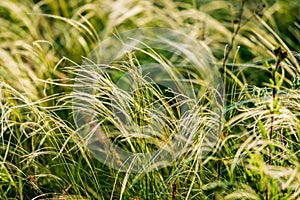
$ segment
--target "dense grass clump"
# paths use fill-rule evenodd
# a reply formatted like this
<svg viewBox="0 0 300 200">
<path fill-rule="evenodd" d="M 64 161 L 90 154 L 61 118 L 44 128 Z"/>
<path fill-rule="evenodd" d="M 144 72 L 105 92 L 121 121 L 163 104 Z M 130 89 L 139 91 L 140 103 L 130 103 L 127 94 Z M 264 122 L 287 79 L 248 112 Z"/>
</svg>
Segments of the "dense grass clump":
<svg viewBox="0 0 300 200">
<path fill-rule="evenodd" d="M 91 0 L 76 1 L 56 0 L 52 1 L 42 0 L 7 0 L 0 3 L 0 199 L 247 199 L 299 199 L 300 193 L 300 48 L 300 7 L 297 1 L 246 0 L 232 1 L 191 1 Z M 196 45 L 193 49 L 176 40 L 168 41 L 173 50 L 147 46 L 139 52 L 128 52 L 122 57 L 107 65 L 99 67 L 98 56 L 90 53 L 108 38 L 122 36 L 122 33 L 131 29 L 151 27 L 163 28 L 182 32 Z M 164 163 L 154 160 L 148 169 L 139 169 L 134 173 L 130 173 L 131 162 L 124 163 L 125 152 L 149 153 L 162 148 L 167 155 L 173 158 Z M 148 74 L 142 72 L 154 62 L 159 63 L 179 89 L 174 91 L 162 84 L 149 84 Z M 215 70 L 212 78 L 218 85 L 214 88 L 207 86 L 204 81 L 211 75 L 205 72 L 206 67 Z M 100 155 L 112 155 L 101 163 L 95 152 L 100 145 L 107 151 Z M 91 132 L 101 127 L 102 133 L 92 140 L 88 140 Z M 124 155 L 119 155 L 108 145 L 108 140 L 122 150 Z M 130 129 L 117 118 L 129 119 L 136 129 Z M 80 110 L 89 113 L 89 121 L 80 121 Z M 117 168 L 104 164 L 110 159 L 115 159 Z M 205 136 L 215 132 L 214 139 Z M 153 129 L 146 129 L 149 124 L 155 124 Z M 195 58 L 196 62 L 189 62 L 187 58 Z M 105 54 L 115 53 L 107 48 Z M 183 147 L 187 151 L 175 152 Z M 141 38 L 131 38 L 139 43 Z M 179 142 L 172 144 L 176 136 Z M 203 51 L 197 51 L 198 44 Z M 96 69 L 90 72 L 89 67 Z M 80 97 L 80 101 L 73 100 Z"/>
</svg>

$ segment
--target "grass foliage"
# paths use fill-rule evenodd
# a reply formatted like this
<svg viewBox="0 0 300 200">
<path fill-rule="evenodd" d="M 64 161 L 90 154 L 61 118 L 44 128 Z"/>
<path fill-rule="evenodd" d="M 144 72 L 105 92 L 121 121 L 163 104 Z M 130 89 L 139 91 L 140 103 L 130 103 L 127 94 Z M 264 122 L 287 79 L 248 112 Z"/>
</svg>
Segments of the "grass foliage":
<svg viewBox="0 0 300 200">
<path fill-rule="evenodd" d="M 247 0 L 220 1 L 130 0 L 86 0 L 80 1 L 52 0 L 8 0 L 0 2 L 0 153 L 0 199 L 171 199 L 299 199 L 300 191 L 300 62 L 300 8 L 297 1 Z M 78 128 L 74 122 L 72 109 L 73 87 L 78 70 L 84 70 L 81 63 L 99 43 L 114 33 L 142 27 L 160 27 L 183 31 L 192 39 L 205 46 L 212 55 L 214 63 L 223 79 L 225 92 L 222 130 L 216 145 L 208 154 L 203 155 L 203 138 L 208 127 L 219 127 L 214 120 L 219 117 L 217 109 L 210 112 L 212 105 L 210 91 L 203 91 L 196 102 L 188 96 L 181 98 L 175 93 L 167 94 L 151 84 L 130 96 L 116 89 L 118 77 L 128 71 L 135 76 L 134 82 L 145 81 L 139 72 L 132 70 L 141 63 L 156 60 L 168 68 L 172 65 L 172 59 L 161 57 L 155 50 L 147 52 L 147 56 L 140 57 L 130 54 L 123 63 L 116 63 L 112 71 L 98 72 L 99 86 L 96 90 L 96 97 L 90 104 L 95 104 L 99 119 L 87 128 L 101 122 L 111 141 L 117 141 L 119 146 L 128 151 L 148 153 L 151 149 L 160 148 L 172 137 L 183 128 L 186 134 L 196 135 L 189 149 L 169 166 L 145 173 L 131 173 L 117 170 L 104 165 L 87 149 L 85 141 L 78 134 Z M 151 113 L 151 106 L 143 109 L 144 105 L 158 103 L 164 107 L 164 112 L 157 112 L 154 118 L 159 125 L 163 119 L 167 126 L 158 130 L 150 130 L 151 141 L 147 143 L 143 134 L 132 135 L 139 130 L 128 130 L 114 118 L 111 112 L 112 103 L 98 99 L 117 99 L 123 109 L 129 113 L 128 117 L 140 125 L 149 123 L 147 116 Z M 189 85 L 201 88 L 203 76 L 196 68 L 179 71 Z M 177 108 L 187 103 L 193 111 L 183 114 Z M 85 78 L 92 78 L 91 72 L 85 72 Z M 113 133 L 117 130 L 121 131 L 120 136 Z M 83 84 L 77 87 L 89 87 Z"/>
</svg>

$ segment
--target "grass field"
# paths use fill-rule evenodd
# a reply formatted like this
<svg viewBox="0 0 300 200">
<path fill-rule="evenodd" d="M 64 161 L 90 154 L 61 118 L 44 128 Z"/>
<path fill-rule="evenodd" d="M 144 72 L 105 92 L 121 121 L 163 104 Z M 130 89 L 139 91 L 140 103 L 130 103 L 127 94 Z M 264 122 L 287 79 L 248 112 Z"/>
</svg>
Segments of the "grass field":
<svg viewBox="0 0 300 200">
<path fill-rule="evenodd" d="M 277 200 L 300 199 L 300 4 L 295 0 L 236 0 L 228 1 L 206 0 L 73 0 L 0 0 L 0 199 L 136 199 L 209 199 L 255 199 Z M 173 30 L 184 34 L 167 35 L 171 49 L 160 46 L 146 46 L 143 51 L 129 51 L 118 60 L 99 68 L 97 61 L 105 55 L 110 60 L 119 49 L 114 43 L 103 43 L 110 39 L 136 29 L 153 31 L 143 32 L 153 38 L 162 34 L 159 30 Z M 162 158 L 162 162 L 154 160 L 148 170 L 139 169 L 133 173 L 134 159 L 125 160 L 128 152 L 148 154 L 161 148 L 168 156 Z M 154 69 L 153 62 L 163 66 L 155 76 L 159 80 L 166 75 L 179 91 L 170 91 L 167 85 L 150 83 L 145 70 Z M 87 139 L 95 128 L 102 131 L 92 142 Z M 213 132 L 216 136 L 208 149 L 205 141 Z M 135 42 L 140 40 L 136 31 L 127 33 Z M 98 44 L 108 44 L 97 56 Z M 86 112 L 85 119 L 80 119 L 81 111 Z M 96 154 L 100 147 L 108 152 Z M 110 147 L 111 142 L 121 150 Z M 109 165 L 110 160 L 115 160 L 115 164 Z M 181 142 L 174 144 L 174 138 Z M 141 156 L 140 164 L 145 163 Z M 128 120 L 126 125 L 121 119 Z"/>
</svg>

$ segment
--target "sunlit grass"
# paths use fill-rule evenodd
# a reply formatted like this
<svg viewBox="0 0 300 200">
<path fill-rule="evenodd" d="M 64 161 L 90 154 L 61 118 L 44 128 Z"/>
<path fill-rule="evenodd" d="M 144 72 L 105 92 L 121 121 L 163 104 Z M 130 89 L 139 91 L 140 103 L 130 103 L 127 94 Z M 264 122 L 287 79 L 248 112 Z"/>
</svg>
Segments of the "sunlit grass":
<svg viewBox="0 0 300 200">
<path fill-rule="evenodd" d="M 300 150 L 299 146 L 300 128 L 299 115 L 300 103 L 299 84 L 295 81 L 299 76 L 299 5 L 294 1 L 247 1 L 241 13 L 241 1 L 192 1 L 188 3 L 181 1 L 123 1 L 64 1 L 11 1 L 0 1 L 0 152 L 0 199 L 298 199 L 300 194 Z M 147 56 L 128 54 L 124 62 L 115 63 L 109 71 L 97 71 L 98 85 L 93 96 L 78 89 L 83 98 L 81 103 L 92 103 L 99 118 L 85 128 L 99 127 L 120 147 L 131 152 L 151 153 L 153 149 L 161 148 L 167 143 L 166 152 L 173 154 L 171 138 L 180 131 L 196 136 L 186 152 L 182 152 L 169 166 L 161 168 L 153 163 L 152 170 L 145 173 L 132 173 L 107 167 L 89 150 L 95 141 L 88 142 L 78 134 L 80 132 L 72 105 L 74 97 L 78 97 L 74 85 L 80 76 L 85 80 L 90 77 L 89 72 L 82 73 L 86 68 L 82 64 L 90 53 L 100 42 L 114 34 L 140 27 L 159 27 L 180 30 L 211 52 L 214 65 L 219 69 L 225 83 L 224 110 L 211 107 L 217 102 L 212 100 L 211 91 L 203 89 L 203 78 L 208 75 L 191 68 L 176 71 L 184 77 L 184 82 L 195 89 L 195 94 L 183 97 L 177 92 L 164 93 L 162 89 L 150 84 L 139 88 L 132 97 L 117 87 L 118 77 L 129 71 L 136 82 L 148 82 L 137 70 L 143 64 L 155 60 L 168 69 L 176 58 L 153 49 L 146 52 Z M 151 123 L 168 124 L 159 130 L 152 129 L 146 137 L 137 130 L 132 130 L 117 121 L 111 108 L 117 103 L 102 99 L 118 101 L 116 109 L 122 109 L 135 124 L 143 125 Z M 221 133 L 214 147 L 204 155 L 204 136 L 210 128 L 219 129 L 220 111 L 223 111 Z M 287 58 L 280 63 L 276 85 L 270 81 L 273 72 L 268 66 L 274 69 L 278 59 L 273 51 L 280 45 L 287 53 Z M 193 112 L 181 113 L 181 105 L 188 105 Z M 88 82 L 83 82 L 76 87 L 89 87 Z M 240 28 L 232 44 L 232 38 L 240 23 Z M 200 52 L 192 52 L 199 58 L 205 58 Z M 154 113 L 157 104 L 165 108 Z M 278 87 L 274 98 L 273 87 Z M 180 44 L 173 44 L 180 51 Z M 150 115 L 155 121 L 149 122 Z M 173 81 L 180 80 L 173 76 Z M 228 58 L 224 60 L 229 49 Z M 96 63 L 88 63 L 93 67 Z"/>
</svg>

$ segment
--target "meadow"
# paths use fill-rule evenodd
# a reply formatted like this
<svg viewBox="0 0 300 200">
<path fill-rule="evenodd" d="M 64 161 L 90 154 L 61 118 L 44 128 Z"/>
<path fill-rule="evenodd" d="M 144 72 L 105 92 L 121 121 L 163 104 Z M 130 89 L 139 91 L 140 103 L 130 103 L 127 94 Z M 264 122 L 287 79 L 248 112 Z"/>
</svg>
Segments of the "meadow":
<svg viewBox="0 0 300 200">
<path fill-rule="evenodd" d="M 300 198 L 300 19 L 300 4 L 295 0 L 182 0 L 73 0 L 0 0 L 0 193 L 0 199 L 112 199 L 144 200 L 157 199 L 207 199 L 296 200 Z M 117 60 L 111 61 L 123 46 L 118 46 L 123 36 L 144 46 L 126 50 Z M 148 36 L 155 46 L 149 45 L 138 36 Z M 140 153 L 140 157 L 128 158 L 128 152 Z M 151 159 L 150 165 L 140 167 Z M 153 158 L 152 151 L 160 153 Z M 165 42 L 168 46 L 163 46 L 161 42 Z M 107 65 L 99 65 L 98 61 Z"/>
</svg>

